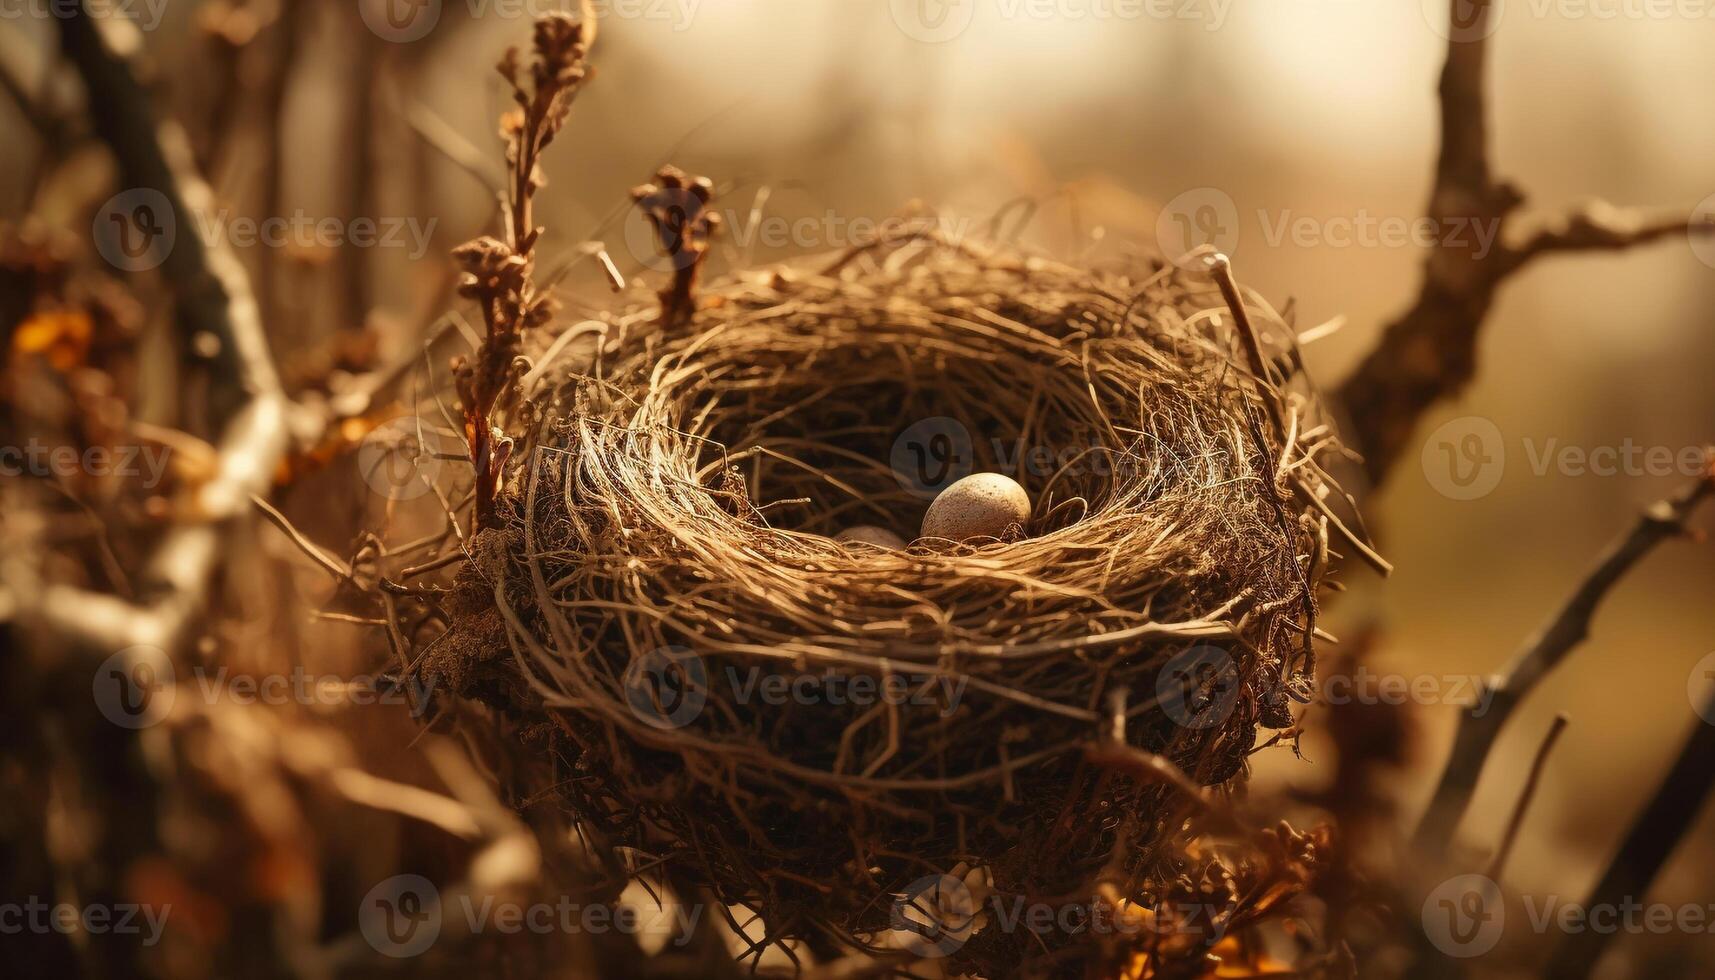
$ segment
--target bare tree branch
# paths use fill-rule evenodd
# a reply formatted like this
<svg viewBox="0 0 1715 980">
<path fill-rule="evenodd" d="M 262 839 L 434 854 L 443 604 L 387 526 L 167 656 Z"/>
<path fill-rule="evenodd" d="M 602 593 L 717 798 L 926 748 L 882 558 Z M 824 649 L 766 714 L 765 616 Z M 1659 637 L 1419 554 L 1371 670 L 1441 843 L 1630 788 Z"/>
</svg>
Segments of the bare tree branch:
<svg viewBox="0 0 1715 980">
<path fill-rule="evenodd" d="M 64 51 L 85 81 L 89 111 L 97 134 L 111 146 L 127 185 L 157 190 L 168 200 L 176 227 L 188 233 L 177 235 L 161 269 L 176 292 L 180 316 L 187 333 L 205 333 L 220 345 L 212 374 L 211 397 L 229 418 L 218 446 L 220 463 L 216 476 L 195 490 L 197 520 L 179 524 L 166 534 L 148 564 L 138 590 L 146 600 L 142 605 L 63 586 L 36 586 L 27 610 L 56 642 L 51 649 L 73 646 L 105 654 L 132 644 L 149 644 L 170 651 L 182 643 L 194 618 L 205 605 L 207 584 L 223 553 L 227 533 L 248 516 L 252 495 L 266 493 L 288 443 L 287 407 L 246 273 L 234 255 L 187 232 L 196 227 L 194 211 L 213 209 L 213 192 L 195 171 L 190 147 L 181 129 L 172 123 L 156 125 L 149 98 L 124 61 L 107 49 L 96 24 L 80 4 L 60 19 Z"/>
<path fill-rule="evenodd" d="M 1701 717 L 1653 799 L 1634 825 L 1583 908 L 1622 907 L 1625 903 L 1639 901 L 1688 830 L 1715 788 L 1715 725 L 1706 720 L 1715 717 L 1715 690 L 1703 702 Z M 1562 937 L 1543 975 L 1554 980 L 1582 980 L 1593 973 L 1616 930 L 1585 929 L 1569 931 Z"/>
<path fill-rule="evenodd" d="M 1441 143 L 1427 215 L 1440 229 L 1482 230 L 1483 234 L 1446 235 L 1425 259 L 1424 280 L 1415 304 L 1385 329 L 1381 340 L 1340 388 L 1337 397 L 1350 416 L 1349 431 L 1373 483 L 1380 484 L 1408 447 L 1419 419 L 1431 406 L 1462 391 L 1475 375 L 1479 332 L 1500 286 L 1533 259 L 1550 254 L 1631 248 L 1681 233 L 1715 233 L 1715 222 L 1691 223 L 1689 217 L 1647 218 L 1602 204 L 1574 213 L 1519 245 L 1506 244 L 1509 219 L 1525 199 L 1516 187 L 1493 176 L 1488 157 L 1488 119 L 1485 101 L 1490 0 L 1455 0 L 1450 14 L 1449 47 L 1439 86 Z M 1474 241 L 1493 241 L 1490 249 L 1481 251 Z"/>
<path fill-rule="evenodd" d="M 1507 253 L 1515 270 L 1542 255 L 1598 251 L 1619 251 L 1684 233 L 1708 233 L 1715 228 L 1711 223 L 1715 216 L 1707 216 L 1700 222 L 1683 214 L 1649 216 L 1634 210 L 1620 208 L 1598 201 L 1564 217 L 1558 225 L 1544 229 Z"/>
<path fill-rule="evenodd" d="M 1658 503 L 1648 509 L 1630 532 L 1617 541 L 1551 622 L 1514 659 L 1501 676 L 1486 682 L 1482 695 L 1461 715 L 1453 748 L 1435 792 L 1415 835 L 1416 844 L 1428 855 L 1443 855 L 1464 815 L 1497 736 L 1523 698 L 1588 637 L 1591 623 L 1599 604 L 1623 576 L 1660 543 L 1685 532 L 1686 522 L 1703 500 L 1715 493 L 1715 453 L 1712 449 L 1705 476 L 1673 498 Z"/>
</svg>

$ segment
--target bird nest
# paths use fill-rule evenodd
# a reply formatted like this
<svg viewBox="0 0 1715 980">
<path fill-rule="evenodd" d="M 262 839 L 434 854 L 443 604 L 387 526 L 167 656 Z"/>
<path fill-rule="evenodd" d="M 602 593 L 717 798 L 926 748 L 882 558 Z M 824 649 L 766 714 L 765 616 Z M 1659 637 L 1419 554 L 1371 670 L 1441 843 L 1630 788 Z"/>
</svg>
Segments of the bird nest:
<svg viewBox="0 0 1715 980">
<path fill-rule="evenodd" d="M 1240 777 L 1262 727 L 1290 726 L 1289 699 L 1308 687 L 1316 604 L 1337 492 L 1321 462 L 1340 447 L 1298 377 L 1290 330 L 1257 300 L 1238 321 L 1209 276 L 1161 263 L 1108 271 L 1075 268 L 1034 257 L 917 237 L 894 251 L 856 250 L 832 264 L 740 276 L 707 289 L 696 312 L 678 323 L 641 307 L 604 317 L 563 349 L 587 351 L 538 400 L 538 426 L 512 458 L 499 527 L 478 536 L 448 604 L 452 628 L 422 660 L 424 671 L 512 717 L 556 770 L 555 788 L 578 823 L 682 885 L 761 912 L 770 935 L 885 945 L 889 928 L 914 928 L 897 903 L 915 882 L 959 868 L 980 868 L 996 893 L 1022 895 L 1148 894 L 1164 840 L 1185 822 L 1178 799 Z M 1035 503 L 1029 522 L 1006 537 L 961 543 L 916 538 L 933 493 L 968 471 L 1011 475 Z M 886 527 L 912 543 L 903 551 L 835 541 L 837 532 L 858 524 Z M 959 951 L 997 956 L 1034 938 L 998 936 Z M 1244 343 L 1254 317 L 1262 343 Z"/>
</svg>

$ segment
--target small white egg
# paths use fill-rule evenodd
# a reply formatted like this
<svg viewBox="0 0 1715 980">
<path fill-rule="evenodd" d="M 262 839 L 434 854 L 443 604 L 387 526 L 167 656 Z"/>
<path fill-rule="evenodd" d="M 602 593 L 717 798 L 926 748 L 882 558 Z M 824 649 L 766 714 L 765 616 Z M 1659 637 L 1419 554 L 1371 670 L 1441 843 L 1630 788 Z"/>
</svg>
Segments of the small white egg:
<svg viewBox="0 0 1715 980">
<path fill-rule="evenodd" d="M 924 537 L 961 541 L 987 537 L 1000 539 L 1012 525 L 1026 526 L 1032 509 L 1027 493 L 1017 482 L 1001 474 L 977 473 L 959 480 L 946 488 L 932 501 L 923 521 L 921 532 Z"/>
<path fill-rule="evenodd" d="M 888 529 L 873 525 L 860 525 L 846 529 L 838 534 L 834 540 L 842 543 L 866 545 L 889 550 L 904 550 L 908 545 L 899 535 Z"/>
</svg>

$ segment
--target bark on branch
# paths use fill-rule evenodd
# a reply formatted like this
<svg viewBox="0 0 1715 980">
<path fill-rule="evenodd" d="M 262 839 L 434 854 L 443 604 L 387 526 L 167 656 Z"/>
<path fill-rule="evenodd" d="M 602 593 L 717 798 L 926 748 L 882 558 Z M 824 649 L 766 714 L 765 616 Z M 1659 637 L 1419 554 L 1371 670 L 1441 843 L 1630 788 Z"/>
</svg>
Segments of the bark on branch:
<svg viewBox="0 0 1715 980">
<path fill-rule="evenodd" d="M 1653 217 L 1599 203 L 1573 213 L 1521 241 L 1508 234 L 1511 218 L 1525 198 L 1516 187 L 1493 176 L 1488 156 L 1488 119 L 1485 96 L 1490 0 L 1454 0 L 1448 51 L 1439 86 L 1441 143 L 1427 215 L 1439 228 L 1483 228 L 1481 240 L 1495 242 L 1489 251 L 1475 251 L 1471 235 L 1441 236 L 1444 242 L 1463 240 L 1465 244 L 1439 244 L 1426 256 L 1423 282 L 1414 305 L 1386 328 L 1380 341 L 1339 389 L 1338 398 L 1350 416 L 1349 433 L 1373 484 L 1380 484 L 1406 451 L 1420 418 L 1435 404 L 1462 391 L 1475 376 L 1479 332 L 1501 285 L 1537 257 L 1554 254 L 1624 249 L 1679 235 L 1715 233 L 1715 222 L 1693 222 L 1688 214 Z"/>
<path fill-rule="evenodd" d="M 246 272 L 235 256 L 189 232 L 198 226 L 193 212 L 213 209 L 213 192 L 195 171 L 189 143 L 176 123 L 157 124 L 148 96 L 125 62 L 108 49 L 95 22 L 81 4 L 60 19 L 63 50 L 84 81 L 89 111 L 96 133 L 112 148 L 126 186 L 158 190 L 168 201 L 178 233 L 161 270 L 175 291 L 182 328 L 214 338 L 220 347 L 211 375 L 211 399 L 227 420 L 218 445 L 221 463 L 217 475 L 197 489 L 196 519 L 169 530 L 150 559 L 141 584 L 139 604 L 63 586 L 35 587 L 28 611 L 49 639 L 40 649 L 64 653 L 70 649 L 105 654 L 133 644 L 149 644 L 171 652 L 182 643 L 195 616 L 204 608 L 209 580 L 223 552 L 227 533 L 248 517 L 252 494 L 266 494 L 288 443 L 287 407 Z"/>
<path fill-rule="evenodd" d="M 1664 782 L 1631 829 L 1602 878 L 1582 907 L 1588 909 L 1623 907 L 1626 903 L 1641 901 L 1664 864 L 1691 827 L 1715 786 L 1715 722 L 1715 690 L 1701 704 L 1701 715 Z M 1543 975 L 1551 980 L 1583 980 L 1593 974 L 1616 930 L 1585 929 L 1564 934 Z"/>
<path fill-rule="evenodd" d="M 1443 855 L 1464 815 L 1496 738 L 1516 707 L 1533 688 L 1587 638 L 1599 604 L 1625 574 L 1661 542 L 1686 532 L 1686 523 L 1701 502 L 1715 493 L 1715 450 L 1711 450 L 1710 472 L 1678 495 L 1649 508 L 1630 532 L 1618 540 L 1550 623 L 1514 659 L 1501 676 L 1486 682 L 1483 696 L 1461 714 L 1453 748 L 1435 792 L 1416 833 L 1416 844 L 1426 855 Z"/>
</svg>

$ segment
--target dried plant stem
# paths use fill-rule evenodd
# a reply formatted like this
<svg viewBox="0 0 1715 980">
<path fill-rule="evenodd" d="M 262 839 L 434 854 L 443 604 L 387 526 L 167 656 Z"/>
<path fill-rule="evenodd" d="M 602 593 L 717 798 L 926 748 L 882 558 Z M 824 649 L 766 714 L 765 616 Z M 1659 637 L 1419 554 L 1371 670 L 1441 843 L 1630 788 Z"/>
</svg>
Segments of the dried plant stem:
<svg viewBox="0 0 1715 980">
<path fill-rule="evenodd" d="M 1452 3 L 1449 49 L 1439 86 L 1441 146 L 1426 214 L 1440 227 L 1472 226 L 1493 230 L 1494 247 L 1484 254 L 1456 244 L 1437 247 L 1426 258 L 1423 286 L 1414 305 L 1387 327 L 1380 342 L 1339 389 L 1338 400 L 1349 414 L 1355 448 L 1364 455 L 1370 479 L 1379 484 L 1404 453 L 1419 419 L 1431 406 L 1460 392 L 1475 375 L 1479 332 L 1500 286 L 1536 258 L 1555 254 L 1622 250 L 1682 233 L 1715 233 L 1715 223 L 1691 224 L 1688 215 L 1646 216 L 1600 203 L 1575 212 L 1519 244 L 1508 244 L 1503 233 L 1525 197 L 1514 185 L 1494 178 L 1488 156 L 1488 116 L 1485 101 L 1488 19 L 1494 16 L 1490 0 Z"/>
<path fill-rule="evenodd" d="M 1618 581 L 1659 543 L 1684 533 L 1687 521 L 1701 502 L 1715 492 L 1714 470 L 1676 496 L 1650 507 L 1630 532 L 1617 541 L 1557 615 L 1513 660 L 1500 677 L 1487 681 L 1476 702 L 1461 715 L 1452 751 L 1434 794 L 1414 837 L 1418 848 L 1431 856 L 1444 854 L 1465 813 L 1485 763 L 1503 726 L 1526 695 L 1587 638 L 1597 606 Z M 1476 708 L 1489 700 L 1486 712 Z"/>
<path fill-rule="evenodd" d="M 1209 268 L 1233 317 L 1252 372 L 1259 385 L 1273 385 L 1272 378 L 1255 329 L 1244 303 L 1229 260 L 1225 255 L 1217 254 L 1210 259 Z M 1342 521 L 1320 496 L 1295 481 L 1294 485 L 1303 497 L 1329 519 L 1330 523 L 1373 569 L 1383 576 L 1391 575 L 1393 568 L 1372 546 L 1357 535 Z M 1275 398 L 1263 397 L 1278 437 L 1285 437 L 1288 429 Z M 1258 438 L 1257 445 L 1266 452 L 1266 443 Z M 1277 472 L 1279 468 L 1278 460 L 1272 460 Z M 1314 628 L 1314 615 L 1308 620 Z"/>
<path fill-rule="evenodd" d="M 495 508 L 513 445 L 502 424 L 500 409 L 507 398 L 514 395 L 523 334 L 546 323 L 556 310 L 551 295 L 534 280 L 534 249 L 543 231 L 533 223 L 533 196 L 544 181 L 539 167 L 542 153 L 564 127 L 571 102 L 588 75 L 587 54 L 597 31 L 589 4 L 585 1 L 581 21 L 564 14 L 548 14 L 535 21 L 531 62 L 526 73 L 516 48 L 509 50 L 497 68 L 511 87 L 516 108 L 502 119 L 508 169 L 504 206 L 505 224 L 504 240 L 483 236 L 454 250 L 464 274 L 459 294 L 479 303 L 485 332 L 475 357 L 455 363 L 455 379 L 464 413 L 465 434 L 476 474 L 473 531 L 497 525 Z"/>
</svg>

